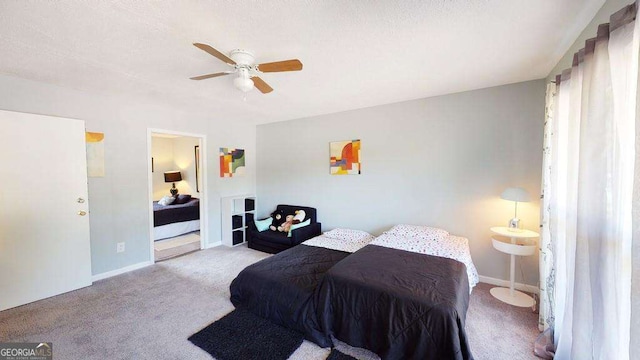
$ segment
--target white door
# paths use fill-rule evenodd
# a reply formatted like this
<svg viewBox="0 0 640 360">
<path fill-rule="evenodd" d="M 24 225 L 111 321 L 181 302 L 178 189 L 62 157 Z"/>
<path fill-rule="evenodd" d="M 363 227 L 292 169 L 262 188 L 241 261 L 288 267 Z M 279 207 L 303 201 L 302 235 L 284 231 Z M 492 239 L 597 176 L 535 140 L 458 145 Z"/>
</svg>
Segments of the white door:
<svg viewBox="0 0 640 360">
<path fill-rule="evenodd" d="M 0 311 L 86 286 L 91 285 L 91 258 L 90 253 L 86 154 L 84 121 L 14 112 L 0 110 Z"/>
</svg>

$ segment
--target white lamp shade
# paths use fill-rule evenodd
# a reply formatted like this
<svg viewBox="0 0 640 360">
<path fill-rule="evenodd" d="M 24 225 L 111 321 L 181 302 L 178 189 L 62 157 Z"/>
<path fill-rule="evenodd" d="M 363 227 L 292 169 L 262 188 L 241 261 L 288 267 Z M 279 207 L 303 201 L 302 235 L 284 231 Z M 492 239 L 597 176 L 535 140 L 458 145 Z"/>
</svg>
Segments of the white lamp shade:
<svg viewBox="0 0 640 360">
<path fill-rule="evenodd" d="M 238 77 L 236 78 L 235 78 L 233 82 L 236 88 L 244 92 L 248 92 L 254 88 L 254 84 L 252 80 L 250 78 Z"/>
<path fill-rule="evenodd" d="M 501 195 L 501 198 L 505 200 L 520 202 L 530 202 L 530 197 L 527 191 L 520 187 L 512 187 L 504 190 Z"/>
</svg>

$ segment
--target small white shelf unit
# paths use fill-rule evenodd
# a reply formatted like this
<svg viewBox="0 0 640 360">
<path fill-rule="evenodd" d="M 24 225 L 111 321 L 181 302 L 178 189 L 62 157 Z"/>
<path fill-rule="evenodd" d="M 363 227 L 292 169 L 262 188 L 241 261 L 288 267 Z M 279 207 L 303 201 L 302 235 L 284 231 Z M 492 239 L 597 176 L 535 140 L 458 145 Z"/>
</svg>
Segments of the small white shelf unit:
<svg viewBox="0 0 640 360">
<path fill-rule="evenodd" d="M 242 195 L 226 197 L 221 198 L 221 212 L 222 244 L 228 246 L 235 246 L 243 244 L 247 238 L 247 232 L 249 224 L 254 221 L 256 209 L 256 199 L 255 195 L 247 194 L 249 195 Z"/>
</svg>

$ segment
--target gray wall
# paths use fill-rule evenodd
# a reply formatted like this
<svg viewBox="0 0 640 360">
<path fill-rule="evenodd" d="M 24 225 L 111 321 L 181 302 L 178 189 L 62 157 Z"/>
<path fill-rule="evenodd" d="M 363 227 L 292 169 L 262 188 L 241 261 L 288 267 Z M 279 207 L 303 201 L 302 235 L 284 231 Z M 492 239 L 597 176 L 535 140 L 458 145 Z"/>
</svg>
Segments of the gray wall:
<svg viewBox="0 0 640 360">
<path fill-rule="evenodd" d="M 12 77 L 0 76 L 0 109 L 80 119 L 85 120 L 87 130 L 105 133 L 105 178 L 89 178 L 89 195 L 91 235 L 92 273 L 96 275 L 146 261 L 150 259 L 149 206 L 147 128 L 154 128 L 207 135 L 208 177 L 207 191 L 209 233 L 205 243 L 213 244 L 220 241 L 220 197 L 255 192 L 255 125 L 235 122 L 230 119 L 221 119 L 211 114 L 188 112 L 145 98 L 138 99 L 92 94 Z M 218 154 L 220 146 L 246 148 L 247 176 L 228 179 L 219 178 Z M 126 242 L 126 252 L 116 254 L 116 242 Z"/>
<path fill-rule="evenodd" d="M 278 202 L 317 207 L 324 230 L 340 227 L 362 229 L 377 235 L 394 224 L 403 223 L 424 224 L 440 227 L 469 239 L 473 258 L 481 275 L 508 280 L 509 272 L 508 256 L 492 249 L 490 226 L 504 226 L 513 215 L 513 203 L 499 199 L 500 193 L 508 186 L 523 186 L 530 192 L 535 201 L 520 205 L 519 214 L 526 229 L 538 230 L 544 108 L 544 80 L 522 83 L 350 111 L 291 121 L 261 125 L 257 129 L 257 190 L 259 215 L 268 215 Z M 362 175 L 329 176 L 329 142 L 346 139 L 362 139 Z M 524 280 L 518 270 L 517 281 L 530 284 L 538 284 L 537 255 L 523 260 Z"/>
</svg>

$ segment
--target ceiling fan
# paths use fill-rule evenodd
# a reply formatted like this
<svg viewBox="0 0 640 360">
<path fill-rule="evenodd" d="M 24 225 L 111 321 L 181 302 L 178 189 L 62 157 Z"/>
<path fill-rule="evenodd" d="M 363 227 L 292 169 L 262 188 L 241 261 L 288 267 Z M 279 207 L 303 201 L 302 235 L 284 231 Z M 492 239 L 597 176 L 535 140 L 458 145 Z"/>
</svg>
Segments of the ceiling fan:
<svg viewBox="0 0 640 360">
<path fill-rule="evenodd" d="M 232 50 L 228 56 L 220 52 L 207 44 L 195 43 L 193 45 L 224 62 L 233 68 L 232 70 L 210 74 L 202 75 L 190 78 L 193 80 L 201 80 L 233 74 L 238 74 L 233 82 L 235 87 L 244 92 L 252 90 L 254 86 L 264 94 L 271 92 L 273 89 L 257 75 L 262 73 L 273 72 L 296 71 L 302 70 L 303 64 L 297 59 L 258 64 L 254 64 L 255 57 L 252 53 L 246 50 L 238 49 Z"/>
</svg>

